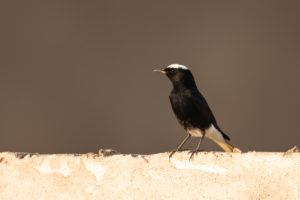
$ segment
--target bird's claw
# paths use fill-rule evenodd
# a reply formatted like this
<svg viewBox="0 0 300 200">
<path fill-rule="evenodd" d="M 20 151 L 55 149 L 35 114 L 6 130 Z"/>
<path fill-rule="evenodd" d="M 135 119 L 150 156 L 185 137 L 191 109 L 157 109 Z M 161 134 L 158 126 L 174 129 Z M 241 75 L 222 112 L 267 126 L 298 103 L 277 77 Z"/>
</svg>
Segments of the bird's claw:
<svg viewBox="0 0 300 200">
<path fill-rule="evenodd" d="M 177 150 L 173 150 L 169 156 L 170 159 L 173 155 L 174 154 L 178 151 Z"/>
<path fill-rule="evenodd" d="M 198 152 L 198 150 L 193 150 L 188 152 L 191 153 L 189 160 L 190 162 L 193 158 L 195 153 L 196 155 Z"/>
</svg>

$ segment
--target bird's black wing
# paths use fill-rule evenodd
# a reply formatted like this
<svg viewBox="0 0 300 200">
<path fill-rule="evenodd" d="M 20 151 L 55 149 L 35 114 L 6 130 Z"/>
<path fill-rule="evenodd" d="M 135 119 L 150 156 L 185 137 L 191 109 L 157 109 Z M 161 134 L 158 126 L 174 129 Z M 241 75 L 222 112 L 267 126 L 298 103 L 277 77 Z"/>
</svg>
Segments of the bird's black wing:
<svg viewBox="0 0 300 200">
<path fill-rule="evenodd" d="M 205 116 L 205 117 L 209 122 L 213 124 L 218 131 L 220 131 L 225 139 L 230 140 L 230 138 L 220 129 L 214 116 L 213 113 L 210 108 L 208 104 L 205 99 L 200 92 L 198 92 L 190 96 L 191 100 L 190 98 L 191 102 L 195 105 L 195 109 L 196 108 L 198 113 L 201 113 L 201 115 Z"/>
</svg>

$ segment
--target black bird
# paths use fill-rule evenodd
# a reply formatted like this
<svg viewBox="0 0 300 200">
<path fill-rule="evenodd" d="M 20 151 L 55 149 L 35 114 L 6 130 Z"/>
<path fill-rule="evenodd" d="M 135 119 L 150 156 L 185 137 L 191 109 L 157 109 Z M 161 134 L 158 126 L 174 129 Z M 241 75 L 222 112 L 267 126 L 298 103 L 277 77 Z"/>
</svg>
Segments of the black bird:
<svg viewBox="0 0 300 200">
<path fill-rule="evenodd" d="M 217 124 L 216 120 L 208 104 L 205 99 L 202 95 L 198 90 L 192 74 L 190 70 L 185 66 L 177 64 L 172 64 L 165 68 L 158 70 L 153 70 L 160 72 L 164 74 L 169 78 L 173 85 L 173 89 L 169 96 L 170 101 L 173 111 L 176 116 L 179 123 L 183 126 L 186 131 L 187 135 L 181 144 L 171 153 L 169 157 L 171 157 L 175 152 L 179 151 L 186 141 L 192 136 L 197 137 L 201 137 L 195 150 L 191 152 L 190 160 L 193 157 L 194 153 L 198 152 L 203 138 L 204 136 L 209 138 L 215 142 L 223 149 L 227 152 L 233 152 L 234 148 L 227 142 L 231 139 L 221 130 Z"/>
</svg>

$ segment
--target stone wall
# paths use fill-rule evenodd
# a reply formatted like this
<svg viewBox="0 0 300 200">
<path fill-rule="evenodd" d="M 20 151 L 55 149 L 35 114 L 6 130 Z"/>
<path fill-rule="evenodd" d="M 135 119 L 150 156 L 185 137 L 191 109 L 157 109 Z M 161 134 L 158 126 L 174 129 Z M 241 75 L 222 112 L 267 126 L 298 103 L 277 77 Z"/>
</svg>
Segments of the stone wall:
<svg viewBox="0 0 300 200">
<path fill-rule="evenodd" d="M 110 153 L 76 155 L 72 154 L 62 154 L 48 155 L 13 153 L 5 152 L 0 154 L 0 200 L 22 200 L 87 199 L 103 199 L 107 200 L 112 199 L 125 200 L 138 199 L 161 199 L 165 200 L 170 199 L 208 200 L 213 199 L 219 200 L 230 199 L 244 200 L 261 199 L 284 199 L 289 200 L 300 199 L 300 153 L 264 153 L 260 152 L 238 153 L 204 152 L 199 153 L 190 161 L 188 152 L 178 152 L 170 160 L 167 153 L 148 155 L 126 155 Z"/>
</svg>

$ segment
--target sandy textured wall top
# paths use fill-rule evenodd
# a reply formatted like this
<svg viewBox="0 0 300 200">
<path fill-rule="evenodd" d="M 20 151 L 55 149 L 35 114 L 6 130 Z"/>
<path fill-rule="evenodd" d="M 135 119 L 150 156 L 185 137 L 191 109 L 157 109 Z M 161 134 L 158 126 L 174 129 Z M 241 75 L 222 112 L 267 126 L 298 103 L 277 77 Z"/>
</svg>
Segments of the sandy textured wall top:
<svg viewBox="0 0 300 200">
<path fill-rule="evenodd" d="M 299 199 L 300 167 L 300 153 L 230 153 L 204 152 L 200 153 L 190 162 L 188 153 L 183 152 L 175 154 L 173 158 L 169 160 L 168 153 L 149 155 L 124 155 L 120 154 L 109 156 L 102 156 L 91 154 L 78 155 L 68 154 L 48 155 L 30 154 L 0 153 L 0 199 L 20 199 L 24 200 L 59 199 L 165 199 L 240 199 Z"/>
</svg>

